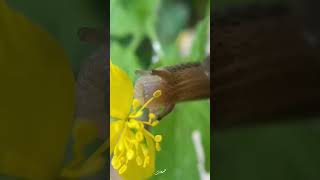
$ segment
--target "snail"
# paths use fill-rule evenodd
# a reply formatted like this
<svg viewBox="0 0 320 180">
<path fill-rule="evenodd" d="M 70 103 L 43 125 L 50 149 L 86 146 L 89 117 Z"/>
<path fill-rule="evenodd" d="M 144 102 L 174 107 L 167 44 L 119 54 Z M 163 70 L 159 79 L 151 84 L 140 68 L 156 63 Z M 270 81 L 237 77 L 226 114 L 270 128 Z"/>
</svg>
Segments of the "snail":
<svg viewBox="0 0 320 180">
<path fill-rule="evenodd" d="M 161 90 L 162 94 L 159 98 L 155 99 L 148 107 L 150 111 L 155 113 L 158 117 L 160 119 L 172 111 L 176 103 L 183 101 L 195 100 L 209 98 L 210 96 L 210 56 L 208 56 L 206 60 L 201 63 L 180 64 L 178 65 L 165 67 L 148 71 L 136 71 L 140 78 L 135 82 L 134 96 L 143 103 L 152 97 L 153 92 L 157 90 Z M 107 96 L 108 72 L 109 64 L 106 57 L 108 57 L 107 50 L 107 40 L 103 37 L 104 32 L 93 28 L 81 28 L 78 33 L 81 40 L 102 46 L 102 48 L 98 51 L 83 65 L 78 77 L 77 84 L 77 110 L 76 115 L 78 118 L 91 119 L 97 120 L 104 124 L 102 127 L 107 127 L 105 120 L 108 114 L 107 110 Z M 100 133 L 105 134 L 105 130 L 104 130 Z"/>
<path fill-rule="evenodd" d="M 105 120 L 108 116 L 108 110 L 107 105 L 109 101 L 108 98 L 108 85 L 109 77 L 108 79 L 109 64 L 107 60 L 108 54 L 108 41 L 103 31 L 95 28 L 84 27 L 79 29 L 78 34 L 80 40 L 84 42 L 93 44 L 99 47 L 82 65 L 79 73 L 77 78 L 76 91 L 76 119 L 80 121 L 94 121 L 99 131 L 99 137 L 104 138 L 109 135 L 109 124 Z"/>
<path fill-rule="evenodd" d="M 174 108 L 176 103 L 186 101 L 205 99 L 210 97 L 210 56 L 208 56 L 206 60 L 201 63 L 196 63 L 182 64 L 155 69 L 148 71 L 143 71 L 139 70 L 135 72 L 139 77 L 135 84 L 135 91 L 134 95 L 139 101 L 143 103 L 152 97 L 153 92 L 157 90 L 161 90 L 162 94 L 161 96 L 153 101 L 148 105 L 149 111 L 157 115 L 159 120 L 171 112 Z"/>
</svg>

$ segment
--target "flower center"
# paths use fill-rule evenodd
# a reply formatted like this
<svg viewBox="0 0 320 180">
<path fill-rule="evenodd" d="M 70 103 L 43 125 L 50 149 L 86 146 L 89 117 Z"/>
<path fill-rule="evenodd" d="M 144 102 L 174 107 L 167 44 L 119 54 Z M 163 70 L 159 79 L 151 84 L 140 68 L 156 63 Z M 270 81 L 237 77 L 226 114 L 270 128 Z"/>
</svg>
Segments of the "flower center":
<svg viewBox="0 0 320 180">
<path fill-rule="evenodd" d="M 134 99 L 132 104 L 133 112 L 129 116 L 125 124 L 123 131 L 117 144 L 114 149 L 112 161 L 111 162 L 114 169 L 118 170 L 120 174 L 124 173 L 127 169 L 129 161 L 135 159 L 137 165 L 146 168 L 150 163 L 150 152 L 151 148 L 155 148 L 158 151 L 160 151 L 160 143 L 162 140 L 162 135 L 157 135 L 155 136 L 145 129 L 145 125 L 150 126 L 156 126 L 160 122 L 156 119 L 156 115 L 152 113 L 148 113 L 148 121 L 141 121 L 136 119 L 143 116 L 143 111 L 153 100 L 161 96 L 161 92 L 162 91 L 158 90 L 153 93 L 153 97 L 148 100 L 145 104 L 141 106 L 140 100 Z"/>
</svg>

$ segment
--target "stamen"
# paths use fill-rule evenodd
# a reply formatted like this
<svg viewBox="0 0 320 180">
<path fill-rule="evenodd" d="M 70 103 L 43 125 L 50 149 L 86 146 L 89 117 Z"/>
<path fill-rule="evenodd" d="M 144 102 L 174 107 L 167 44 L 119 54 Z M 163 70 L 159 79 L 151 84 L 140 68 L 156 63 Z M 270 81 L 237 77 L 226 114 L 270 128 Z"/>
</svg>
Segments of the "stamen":
<svg viewBox="0 0 320 180">
<path fill-rule="evenodd" d="M 115 169 L 119 169 L 119 168 L 121 165 L 121 163 L 118 159 L 114 158 L 113 158 L 111 163 L 114 168 Z"/>
<path fill-rule="evenodd" d="M 118 148 L 114 148 L 114 153 L 113 151 L 115 157 L 116 156 L 120 153 L 120 152 Z"/>
<path fill-rule="evenodd" d="M 160 135 L 156 135 L 154 139 L 156 143 L 157 142 L 158 143 L 162 141 L 162 136 Z"/>
<path fill-rule="evenodd" d="M 121 141 L 120 139 L 118 146 L 117 146 L 120 152 L 123 152 L 124 150 L 124 146 L 122 142 Z"/>
<path fill-rule="evenodd" d="M 154 135 L 152 134 L 148 131 L 144 129 L 143 131 L 146 135 L 150 136 L 154 141 Z"/>
<path fill-rule="evenodd" d="M 144 137 L 141 131 L 138 131 L 135 136 L 136 140 L 139 142 L 141 142 L 144 138 Z"/>
<path fill-rule="evenodd" d="M 128 127 L 132 129 L 135 128 L 136 129 L 140 129 L 139 123 L 135 120 L 134 119 L 130 119 L 127 123 Z"/>
<path fill-rule="evenodd" d="M 148 156 L 149 152 L 149 150 L 144 146 L 146 145 L 141 144 L 141 146 L 140 146 L 143 154 L 144 156 Z"/>
<path fill-rule="evenodd" d="M 160 144 L 158 143 L 156 143 L 156 150 L 159 151 L 161 150 Z"/>
<path fill-rule="evenodd" d="M 142 160 L 140 156 L 137 156 L 136 159 L 137 165 L 140 166 L 143 164 Z"/>
<path fill-rule="evenodd" d="M 143 167 L 144 168 L 148 167 L 146 166 L 149 165 L 150 161 L 150 157 L 148 156 L 146 156 L 144 160 Z"/>
<path fill-rule="evenodd" d="M 148 118 L 149 116 L 149 120 L 154 120 L 156 117 L 157 116 L 153 113 L 149 113 Z"/>
<path fill-rule="evenodd" d="M 127 165 L 124 165 L 120 168 L 119 173 L 119 174 L 123 174 L 126 170 L 127 169 Z"/>
<path fill-rule="evenodd" d="M 125 163 L 125 161 L 126 161 L 124 157 L 122 156 L 120 159 L 121 163 Z"/>
<path fill-rule="evenodd" d="M 136 110 L 141 104 L 141 103 L 138 99 L 134 99 L 132 105 L 133 111 L 137 111 Z"/>
<path fill-rule="evenodd" d="M 152 126 L 152 123 L 150 122 L 143 122 L 143 121 L 140 123 L 150 126 Z"/>
<path fill-rule="evenodd" d="M 144 109 L 141 109 L 135 113 L 131 113 L 133 114 L 129 115 L 129 119 L 135 119 L 142 116 L 143 115 L 143 111 L 142 110 Z"/>
<path fill-rule="evenodd" d="M 153 93 L 153 97 L 152 97 L 141 107 L 139 111 L 141 111 L 147 107 L 154 99 L 159 97 L 160 95 L 161 97 L 161 90 L 158 90 Z"/>
<path fill-rule="evenodd" d="M 151 125 L 152 127 L 153 125 L 153 127 L 158 125 L 159 123 L 159 121 L 157 120 L 155 121 L 153 121 Z"/>
<path fill-rule="evenodd" d="M 126 156 L 128 160 L 132 160 L 134 158 L 134 154 L 135 155 L 133 150 L 132 149 L 128 149 Z"/>
<path fill-rule="evenodd" d="M 124 128 L 116 146 L 113 153 L 113 158 L 111 163 L 114 168 L 118 170 L 119 174 L 123 174 L 127 169 L 129 160 L 135 159 L 138 166 L 143 166 L 145 169 L 150 163 L 150 158 L 149 154 L 150 148 L 154 148 L 158 151 L 161 151 L 160 144 L 162 140 L 162 135 L 157 135 L 155 136 L 148 131 L 144 127 L 145 125 L 154 126 L 158 125 L 159 121 L 154 113 L 148 113 L 148 121 L 143 121 L 137 120 L 137 118 L 143 116 L 144 110 L 153 100 L 161 95 L 161 90 L 158 90 L 153 93 L 153 97 L 151 98 L 139 109 L 137 108 L 142 105 L 138 99 L 134 99 L 132 105 L 133 111 L 126 120 Z M 149 140 L 146 138 L 150 138 L 153 140 L 154 144 L 145 143 L 144 139 Z"/>
<path fill-rule="evenodd" d="M 154 92 L 153 94 L 154 98 L 155 96 L 156 98 L 161 96 L 162 95 L 162 91 L 160 90 L 158 90 Z"/>
<path fill-rule="evenodd" d="M 129 149 L 129 145 L 128 145 L 127 141 L 123 140 L 123 144 L 125 145 L 125 149 Z"/>
</svg>

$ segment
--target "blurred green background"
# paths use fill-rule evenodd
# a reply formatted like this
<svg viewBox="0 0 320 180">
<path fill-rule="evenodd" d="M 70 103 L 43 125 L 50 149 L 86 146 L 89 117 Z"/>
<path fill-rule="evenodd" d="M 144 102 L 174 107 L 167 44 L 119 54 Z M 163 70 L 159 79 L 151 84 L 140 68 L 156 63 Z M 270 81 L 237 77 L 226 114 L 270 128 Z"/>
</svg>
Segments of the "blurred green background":
<svg viewBox="0 0 320 180">
<path fill-rule="evenodd" d="M 65 50 L 69 57 L 75 76 L 78 73 L 80 66 L 92 52 L 96 49 L 95 45 L 80 41 L 77 33 L 79 28 L 86 27 L 102 28 L 107 22 L 108 17 L 106 13 L 107 1 L 101 0 L 92 1 L 90 0 L 73 0 L 63 1 L 65 0 L 48 1 L 34 0 L 30 1 L 8 0 L 7 3 L 22 14 L 24 15 L 53 35 L 55 38 Z"/>
<path fill-rule="evenodd" d="M 311 180 L 320 179 L 320 158 L 319 154 L 320 150 L 320 124 L 319 118 L 315 117 L 312 119 L 308 118 L 302 119 L 290 119 L 289 121 L 293 122 L 296 120 L 304 123 L 293 123 L 277 124 L 261 125 L 256 127 L 246 128 L 238 128 L 228 129 L 221 131 L 217 131 L 213 133 L 213 144 L 214 152 L 212 160 L 213 173 L 213 177 L 218 180 Z M 212 5 L 215 10 L 220 11 L 232 7 L 245 7 L 249 5 L 264 5 L 266 6 L 281 3 L 285 5 L 293 1 L 279 0 L 227 0 L 223 1 L 214 1 Z M 281 122 L 284 119 L 277 119 Z"/>
<path fill-rule="evenodd" d="M 187 0 L 183 1 L 175 0 L 110 0 L 110 10 L 111 60 L 127 72 L 132 79 L 136 79 L 135 70 L 140 69 L 147 69 L 182 63 L 199 61 L 204 60 L 206 53 L 206 46 L 208 42 L 209 24 L 209 1 L 204 1 Z M 198 130 L 201 134 L 201 143 L 205 152 L 205 167 L 207 172 L 209 172 L 210 166 L 210 107 L 208 100 L 182 103 L 177 105 L 173 112 L 164 118 L 158 126 L 153 129 L 153 133 L 163 135 L 163 141 L 161 144 L 161 151 L 157 153 L 156 162 L 156 170 L 166 172 L 155 176 L 150 179 L 163 180 L 176 179 L 195 180 L 200 179 L 197 164 L 197 158 L 194 145 L 192 139 L 192 133 Z M 185 56 L 182 56 L 180 52 L 179 39 L 180 34 L 190 29 L 195 31 L 189 35 L 194 35 L 194 39 L 190 42 L 191 48 Z"/>
</svg>

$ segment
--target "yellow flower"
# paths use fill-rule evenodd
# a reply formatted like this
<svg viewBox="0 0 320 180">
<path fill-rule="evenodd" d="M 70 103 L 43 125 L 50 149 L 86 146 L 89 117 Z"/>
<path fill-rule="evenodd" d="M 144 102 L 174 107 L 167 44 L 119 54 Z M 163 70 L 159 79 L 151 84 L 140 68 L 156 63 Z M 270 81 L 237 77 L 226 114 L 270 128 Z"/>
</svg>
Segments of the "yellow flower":
<svg viewBox="0 0 320 180">
<path fill-rule="evenodd" d="M 112 121 L 110 124 L 110 156 L 112 156 L 111 165 L 118 171 L 119 175 L 128 180 L 142 180 L 148 178 L 153 174 L 155 166 L 155 151 L 160 151 L 160 143 L 162 140 L 162 136 L 160 135 L 153 136 L 150 132 L 145 129 L 145 126 L 155 126 L 159 123 L 156 119 L 156 115 L 152 113 L 148 113 L 148 121 L 142 121 L 144 112 L 150 102 L 161 95 L 161 91 L 159 90 L 154 93 L 152 98 L 148 100 L 145 104 L 141 105 L 137 99 L 133 99 L 133 88 L 132 83 L 127 74 L 118 67 L 111 63 L 110 64 L 110 114 Z M 103 153 L 109 148 L 109 139 L 104 142 L 94 154 L 92 154 L 86 161 L 85 159 L 83 151 L 86 145 L 90 144 L 97 136 L 97 132 L 95 126 L 90 122 L 83 121 L 76 124 L 74 134 L 75 143 L 74 146 L 74 152 L 75 156 L 73 161 L 63 170 L 61 177 L 74 178 L 91 175 L 100 170 L 105 164 L 106 158 L 103 157 Z"/>
<path fill-rule="evenodd" d="M 111 163 L 112 165 L 124 179 L 137 180 L 145 179 L 149 177 L 153 174 L 155 166 L 155 150 L 160 151 L 160 143 L 162 139 L 162 135 L 152 135 L 149 131 L 145 129 L 145 126 L 156 126 L 158 122 L 155 115 L 152 113 L 148 113 L 148 121 L 143 121 L 144 110 L 150 102 L 161 95 L 161 90 L 154 92 L 153 97 L 149 99 L 143 106 L 137 99 L 133 99 L 133 88 L 132 83 L 127 74 L 110 62 L 110 114 L 113 119 L 110 125 L 110 154 L 112 157 Z"/>
<path fill-rule="evenodd" d="M 8 6 L 5 0 L 0 0 L 0 80 L 1 84 L 0 93 L 0 140 L 1 144 L 0 153 L 0 174 L 3 175 L 17 177 L 13 179 L 58 179 L 64 157 L 66 146 L 72 126 L 74 110 L 74 79 L 67 55 L 61 46 L 52 36 L 52 35 L 23 15 Z"/>
</svg>

